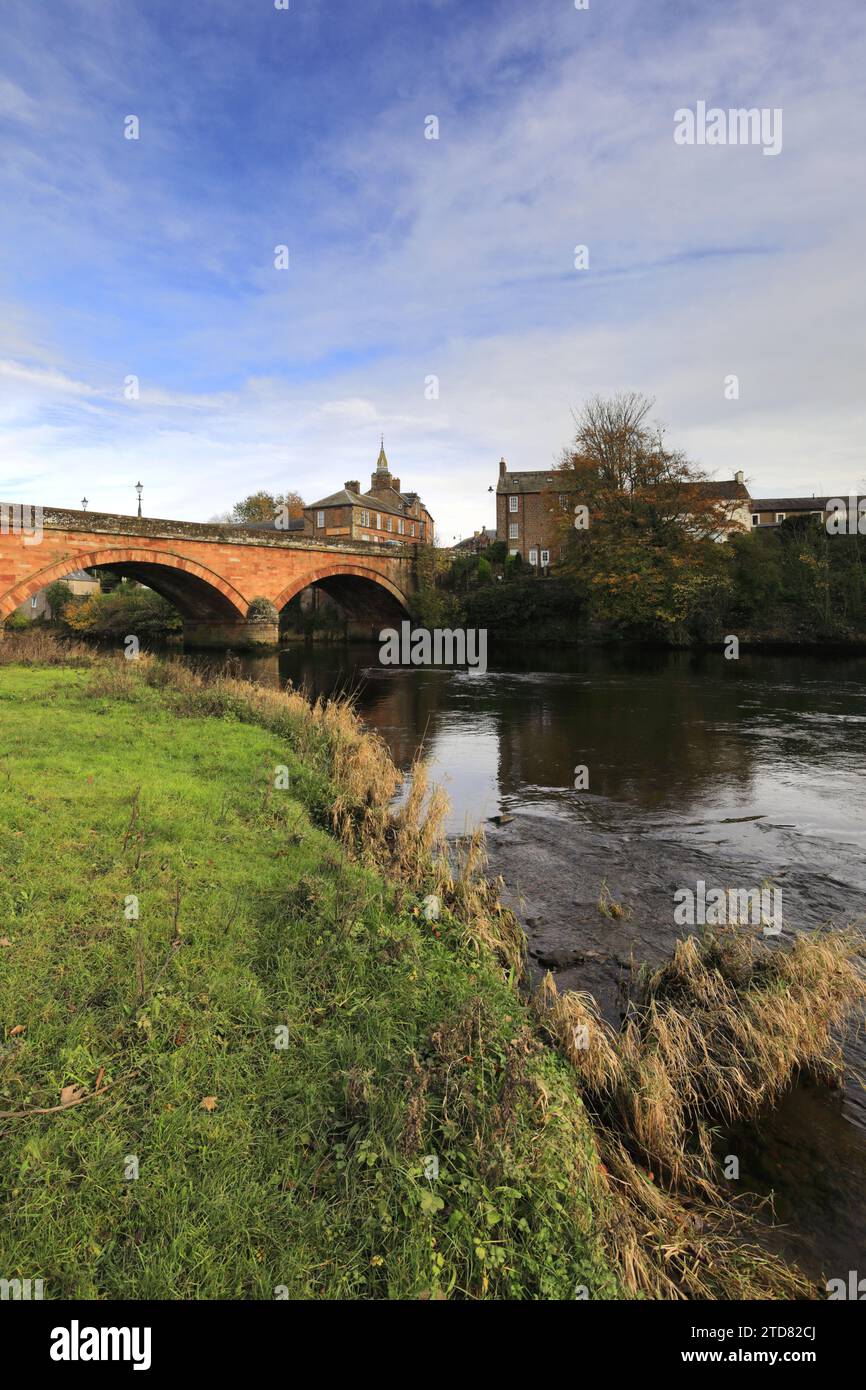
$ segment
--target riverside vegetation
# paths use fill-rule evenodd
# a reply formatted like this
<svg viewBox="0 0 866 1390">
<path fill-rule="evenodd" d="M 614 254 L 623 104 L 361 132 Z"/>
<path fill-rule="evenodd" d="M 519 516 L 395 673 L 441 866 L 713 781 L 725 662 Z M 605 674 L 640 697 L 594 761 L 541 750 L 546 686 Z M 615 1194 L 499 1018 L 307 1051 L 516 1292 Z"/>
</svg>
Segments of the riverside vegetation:
<svg viewBox="0 0 866 1390">
<path fill-rule="evenodd" d="M 145 657 L 132 663 L 43 635 L 8 635 L 0 647 L 0 1183 L 0 1268 L 6 1278 L 44 1279 L 46 1298 L 697 1298 L 821 1296 L 823 1291 L 760 1247 L 748 1209 L 731 1199 L 713 1156 L 712 1128 L 772 1101 L 802 1069 L 836 1075 L 842 1059 L 830 1033 L 863 1001 L 862 941 L 851 932 L 806 934 L 780 949 L 735 929 L 683 941 L 668 967 L 643 977 L 621 1034 L 602 1025 L 588 996 L 527 989 L 522 931 L 484 874 L 484 840 L 472 835 L 449 853 L 441 828 L 446 803 L 418 763 L 399 811 L 392 809 L 401 774 L 346 702 L 318 702 Z"/>
<path fill-rule="evenodd" d="M 652 401 L 638 393 L 624 393 L 610 399 L 592 398 L 576 417 L 576 436 L 553 470 L 546 502 L 556 532 L 554 576 L 541 579 L 500 541 L 476 556 L 420 553 L 416 617 L 427 626 L 487 627 L 492 639 L 567 642 L 638 640 L 678 646 L 717 641 L 732 633 L 745 642 L 866 644 L 866 534 L 829 535 L 821 518 L 792 515 L 777 528 L 745 533 L 737 526 L 732 503 L 720 499 L 708 477 L 680 451 L 667 447 L 661 427 L 648 422 Z M 584 508 L 586 527 L 575 530 L 574 503 Z"/>
</svg>

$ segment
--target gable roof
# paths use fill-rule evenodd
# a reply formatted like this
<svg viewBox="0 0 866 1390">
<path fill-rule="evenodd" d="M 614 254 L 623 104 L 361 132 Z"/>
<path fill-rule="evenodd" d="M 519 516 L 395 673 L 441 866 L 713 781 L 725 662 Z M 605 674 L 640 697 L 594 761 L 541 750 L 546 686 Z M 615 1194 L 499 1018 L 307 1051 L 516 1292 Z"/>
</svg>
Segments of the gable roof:
<svg viewBox="0 0 866 1390">
<path fill-rule="evenodd" d="M 746 486 L 735 480 L 706 480 L 687 484 L 710 498 L 717 498 L 721 500 L 731 500 L 751 502 L 751 496 Z"/>
</svg>

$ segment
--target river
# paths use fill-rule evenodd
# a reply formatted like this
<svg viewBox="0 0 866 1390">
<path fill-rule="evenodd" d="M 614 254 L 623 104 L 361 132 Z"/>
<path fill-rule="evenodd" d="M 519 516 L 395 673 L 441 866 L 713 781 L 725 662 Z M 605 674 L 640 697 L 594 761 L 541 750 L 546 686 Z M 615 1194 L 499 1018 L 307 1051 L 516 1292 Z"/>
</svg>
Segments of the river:
<svg viewBox="0 0 866 1390">
<path fill-rule="evenodd" d="M 268 684 L 289 681 L 313 694 L 352 693 L 365 721 L 382 735 L 398 765 L 407 769 L 422 746 L 451 800 L 450 833 L 486 823 L 491 872 L 504 876 L 509 899 L 526 928 L 533 971 L 554 968 L 560 987 L 590 989 L 614 1022 L 632 968 L 667 956 L 680 930 L 673 925 L 673 893 L 682 886 L 757 887 L 768 883 L 781 890 L 786 930 L 864 921 L 866 887 L 866 657 L 744 652 L 736 662 L 720 654 L 611 649 L 514 649 L 492 655 L 486 672 L 381 667 L 376 646 L 297 645 L 273 655 L 241 658 L 245 672 Z M 832 1091 L 800 1083 L 769 1114 L 726 1139 L 725 1153 L 738 1153 L 742 1187 L 775 1195 L 778 1229 L 769 1239 L 816 1277 L 866 1271 L 866 1050 L 862 1035 L 845 1042 L 852 1074 L 844 1089 Z M 598 904 L 603 888 L 628 910 L 619 920 L 601 915 Z"/>
</svg>

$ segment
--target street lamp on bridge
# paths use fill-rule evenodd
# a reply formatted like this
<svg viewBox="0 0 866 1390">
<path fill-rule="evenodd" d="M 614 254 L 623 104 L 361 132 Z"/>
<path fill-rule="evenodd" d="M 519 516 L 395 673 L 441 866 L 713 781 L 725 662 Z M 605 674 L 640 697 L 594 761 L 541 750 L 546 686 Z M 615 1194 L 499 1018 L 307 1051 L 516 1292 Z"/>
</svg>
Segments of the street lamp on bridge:
<svg viewBox="0 0 866 1390">
<path fill-rule="evenodd" d="M 138 505 L 137 514 L 139 518 L 142 516 L 141 499 L 143 488 L 142 482 L 138 481 L 135 486 L 138 498 Z"/>
</svg>

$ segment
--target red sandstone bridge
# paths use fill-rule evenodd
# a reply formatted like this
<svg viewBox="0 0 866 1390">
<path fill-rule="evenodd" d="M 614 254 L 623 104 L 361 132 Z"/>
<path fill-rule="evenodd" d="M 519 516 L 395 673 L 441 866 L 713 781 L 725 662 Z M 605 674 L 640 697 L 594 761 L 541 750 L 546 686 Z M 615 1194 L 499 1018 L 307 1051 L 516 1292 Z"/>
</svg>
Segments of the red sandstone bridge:
<svg viewBox="0 0 866 1390">
<path fill-rule="evenodd" d="M 279 614 L 295 595 L 310 586 L 318 586 L 343 606 L 352 629 L 368 635 L 375 626 L 390 625 L 405 616 L 415 585 L 416 548 L 408 546 L 381 547 L 362 543 L 324 544 L 292 533 L 85 512 L 0 506 L 0 622 L 35 593 L 74 570 L 104 569 L 144 584 L 172 602 L 183 616 L 185 641 L 193 645 L 240 645 L 275 642 L 278 634 L 275 622 L 249 621 L 250 606 L 255 599 L 269 599 Z"/>
</svg>

